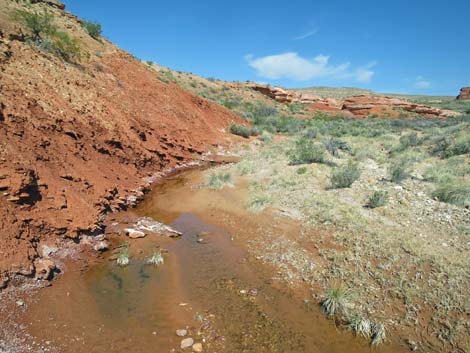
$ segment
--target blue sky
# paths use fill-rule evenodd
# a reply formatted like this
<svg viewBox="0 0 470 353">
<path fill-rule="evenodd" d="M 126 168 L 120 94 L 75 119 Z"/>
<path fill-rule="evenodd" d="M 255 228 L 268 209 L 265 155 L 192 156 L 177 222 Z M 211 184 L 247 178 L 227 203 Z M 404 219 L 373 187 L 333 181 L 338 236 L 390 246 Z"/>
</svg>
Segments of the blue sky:
<svg viewBox="0 0 470 353">
<path fill-rule="evenodd" d="M 191 0 L 174 1 L 129 0 L 66 0 L 67 9 L 78 16 L 102 23 L 104 35 L 122 48 L 144 60 L 151 60 L 174 69 L 227 80 L 252 80 L 290 87 L 301 87 L 318 85 L 363 87 L 382 92 L 457 95 L 459 88 L 470 84 L 470 41 L 468 37 L 469 27 L 470 1 L 404 0 L 321 1 L 293 0 L 288 1 L 240 0 L 235 1 Z"/>
</svg>

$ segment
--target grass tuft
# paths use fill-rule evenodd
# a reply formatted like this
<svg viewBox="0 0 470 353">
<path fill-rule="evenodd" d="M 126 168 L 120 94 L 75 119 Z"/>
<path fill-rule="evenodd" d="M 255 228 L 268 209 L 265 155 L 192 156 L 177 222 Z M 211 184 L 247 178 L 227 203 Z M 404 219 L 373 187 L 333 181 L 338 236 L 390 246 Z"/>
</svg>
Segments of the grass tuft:
<svg viewBox="0 0 470 353">
<path fill-rule="evenodd" d="M 371 345 L 376 346 L 381 344 L 385 342 L 386 338 L 386 331 L 385 326 L 381 323 L 374 323 L 372 326 L 372 338 Z"/>
<path fill-rule="evenodd" d="M 228 184 L 231 185 L 232 183 L 232 178 L 230 174 L 231 173 L 211 173 L 209 177 L 206 186 L 211 189 L 221 189 Z"/>
<path fill-rule="evenodd" d="M 128 244 L 123 244 L 125 245 L 122 245 L 117 257 L 116 261 L 119 266 L 124 267 L 130 264 L 130 257 Z"/>
<path fill-rule="evenodd" d="M 366 338 L 370 338 L 372 333 L 372 325 L 370 321 L 361 315 L 357 313 L 356 314 L 352 316 L 349 320 L 348 328 L 356 334 L 362 336 Z"/>
<path fill-rule="evenodd" d="M 164 263 L 164 259 L 162 253 L 159 251 L 154 251 L 152 255 L 147 261 L 148 264 L 156 266 L 156 267 L 161 265 Z"/>
<path fill-rule="evenodd" d="M 335 286 L 331 288 L 327 291 L 326 298 L 321 302 L 321 306 L 325 313 L 329 316 L 333 316 L 337 315 L 346 314 L 348 309 L 350 306 L 350 293 L 349 289 L 341 285 L 339 286 Z"/>
</svg>

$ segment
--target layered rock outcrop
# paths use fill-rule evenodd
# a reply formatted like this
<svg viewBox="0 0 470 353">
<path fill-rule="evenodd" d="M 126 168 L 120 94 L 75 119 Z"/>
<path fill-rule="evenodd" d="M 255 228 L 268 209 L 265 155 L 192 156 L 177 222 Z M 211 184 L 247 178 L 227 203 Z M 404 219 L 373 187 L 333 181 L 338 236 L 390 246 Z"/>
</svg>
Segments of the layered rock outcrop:
<svg viewBox="0 0 470 353">
<path fill-rule="evenodd" d="M 470 100 L 470 87 L 463 87 L 462 89 L 461 87 L 460 93 L 457 97 L 458 100 Z"/>
<path fill-rule="evenodd" d="M 251 84 L 250 87 L 281 103 L 291 104 L 298 103 L 306 104 L 308 109 L 312 111 L 316 111 L 352 117 L 364 117 L 375 114 L 390 117 L 397 117 L 403 114 L 414 114 L 426 117 L 448 117 L 458 115 L 458 113 L 449 110 L 445 110 L 414 103 L 401 99 L 392 97 L 382 96 L 363 95 L 348 97 L 340 101 L 330 98 L 324 98 L 312 94 L 308 94 L 276 87 L 255 84 Z"/>
</svg>

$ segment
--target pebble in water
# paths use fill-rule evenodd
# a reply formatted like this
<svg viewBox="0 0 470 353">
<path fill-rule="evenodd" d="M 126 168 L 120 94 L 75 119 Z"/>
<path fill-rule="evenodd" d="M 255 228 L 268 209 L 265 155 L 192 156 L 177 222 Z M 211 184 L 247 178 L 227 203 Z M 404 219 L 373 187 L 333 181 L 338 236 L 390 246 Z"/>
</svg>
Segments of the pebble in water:
<svg viewBox="0 0 470 353">
<path fill-rule="evenodd" d="M 186 336 L 187 334 L 187 330 L 183 329 L 180 329 L 176 330 L 176 335 L 182 337 Z"/>
</svg>

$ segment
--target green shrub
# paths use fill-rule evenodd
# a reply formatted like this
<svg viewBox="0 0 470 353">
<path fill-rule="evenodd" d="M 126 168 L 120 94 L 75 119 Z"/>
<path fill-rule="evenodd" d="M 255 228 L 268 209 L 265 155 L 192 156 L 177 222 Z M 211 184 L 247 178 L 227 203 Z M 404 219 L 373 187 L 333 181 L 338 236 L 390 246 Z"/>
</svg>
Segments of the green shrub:
<svg viewBox="0 0 470 353">
<path fill-rule="evenodd" d="M 267 143 L 272 142 L 273 138 L 273 135 L 270 133 L 264 130 L 263 131 L 260 136 L 260 140 Z"/>
<path fill-rule="evenodd" d="M 456 141 L 449 146 L 448 147 L 444 152 L 444 157 L 448 157 L 466 154 L 470 154 L 470 137 L 465 136 L 465 137 L 457 139 Z"/>
<path fill-rule="evenodd" d="M 240 125 L 232 124 L 230 127 L 230 132 L 235 135 L 241 136 L 245 138 L 252 136 L 252 129 L 249 128 L 242 125 Z"/>
<path fill-rule="evenodd" d="M 100 38 L 102 31 L 102 27 L 100 23 L 96 22 L 89 22 L 91 21 L 82 20 L 81 22 L 82 26 L 88 33 L 91 37 L 97 40 Z"/>
<path fill-rule="evenodd" d="M 366 207 L 371 208 L 375 208 L 380 207 L 385 205 L 388 199 L 388 193 L 389 192 L 380 190 L 378 191 L 374 191 L 374 192 L 369 198 L 367 202 Z"/>
<path fill-rule="evenodd" d="M 31 39 L 36 42 L 38 42 L 46 36 L 55 33 L 57 29 L 54 23 L 54 17 L 49 13 L 45 12 L 41 13 L 31 12 L 24 10 L 17 10 L 13 13 L 12 18 L 26 26 L 32 33 Z"/>
<path fill-rule="evenodd" d="M 440 201 L 456 205 L 465 207 L 470 205 L 470 184 L 462 182 L 451 182 L 439 185 L 432 193 L 432 197 Z"/>
<path fill-rule="evenodd" d="M 345 188 L 349 187 L 359 178 L 361 173 L 358 164 L 350 161 L 344 166 L 340 167 L 334 169 L 331 178 L 331 187 L 335 189 L 341 188 Z"/>
<path fill-rule="evenodd" d="M 325 151 L 323 146 L 314 144 L 315 143 L 311 140 L 303 138 L 299 138 L 296 142 L 293 150 L 290 150 L 289 157 L 291 164 L 295 165 L 299 164 L 322 163 L 326 163 L 325 155 Z"/>
<path fill-rule="evenodd" d="M 333 156 L 335 157 L 339 157 L 339 150 L 344 151 L 352 154 L 352 150 L 350 146 L 345 142 L 337 138 L 331 137 L 323 142 L 323 144 L 328 152 Z"/>
<path fill-rule="evenodd" d="M 421 142 L 416 132 L 411 132 L 413 133 L 406 134 L 401 136 L 399 140 L 400 144 L 403 149 L 410 147 L 418 146 Z"/>
<path fill-rule="evenodd" d="M 301 167 L 297 169 L 296 173 L 299 175 L 305 174 L 307 172 L 307 168 L 305 167 Z"/>
<path fill-rule="evenodd" d="M 69 62 L 80 61 L 82 57 L 80 42 L 77 38 L 73 38 L 69 36 L 66 32 L 57 31 L 48 37 L 47 41 L 44 41 L 42 48 L 53 53 L 61 58 L 65 61 Z"/>
<path fill-rule="evenodd" d="M 408 163 L 402 160 L 398 160 L 400 161 L 395 161 L 389 166 L 388 171 L 390 178 L 391 182 L 399 183 L 405 179 L 409 176 Z"/>
</svg>

